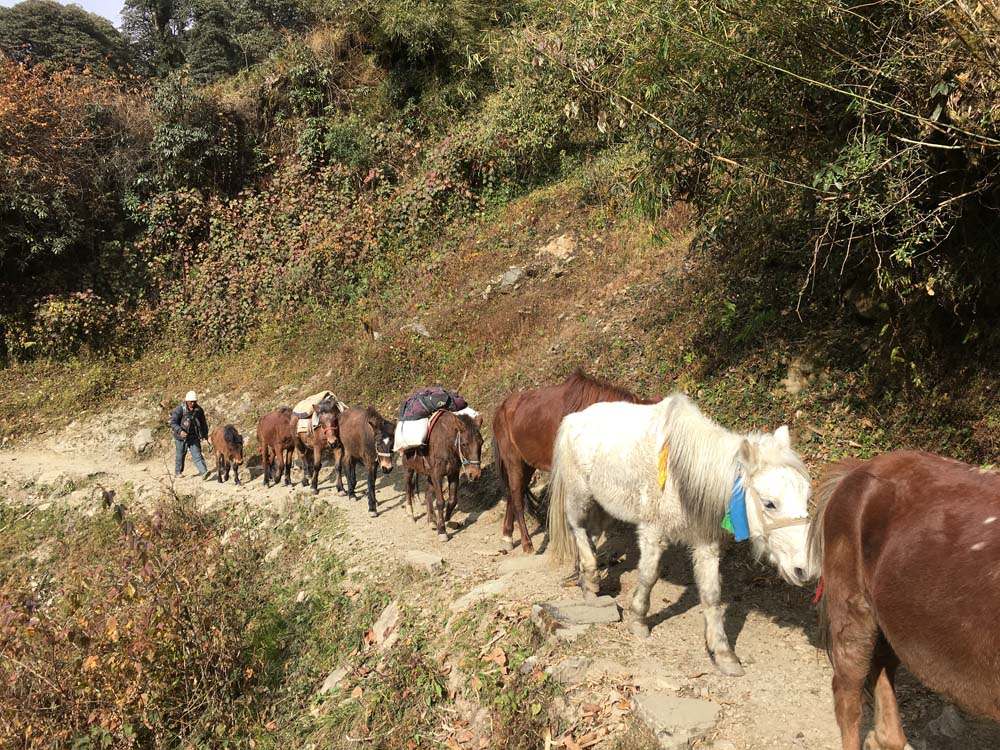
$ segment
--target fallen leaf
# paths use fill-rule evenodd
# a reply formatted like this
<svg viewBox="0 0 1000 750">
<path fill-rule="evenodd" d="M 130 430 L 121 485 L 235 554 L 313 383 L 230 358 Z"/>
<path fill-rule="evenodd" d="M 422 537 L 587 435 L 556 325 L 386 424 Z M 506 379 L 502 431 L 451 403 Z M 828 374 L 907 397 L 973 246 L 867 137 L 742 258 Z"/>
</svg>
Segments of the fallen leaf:
<svg viewBox="0 0 1000 750">
<path fill-rule="evenodd" d="M 360 685 L 354 688 L 351 693 L 351 698 L 359 698 L 364 693 Z"/>
</svg>

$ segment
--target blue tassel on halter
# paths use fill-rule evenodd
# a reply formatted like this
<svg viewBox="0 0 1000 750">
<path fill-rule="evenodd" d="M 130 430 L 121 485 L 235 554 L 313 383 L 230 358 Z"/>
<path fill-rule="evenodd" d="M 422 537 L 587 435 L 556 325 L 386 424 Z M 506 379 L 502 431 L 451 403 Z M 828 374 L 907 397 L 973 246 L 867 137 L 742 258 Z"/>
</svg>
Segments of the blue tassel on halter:
<svg viewBox="0 0 1000 750">
<path fill-rule="evenodd" d="M 735 541 L 739 542 L 748 539 L 750 535 L 747 517 L 745 490 L 742 475 L 737 475 L 734 481 L 733 489 L 726 515 L 723 520 L 722 527 L 734 534 Z"/>
</svg>

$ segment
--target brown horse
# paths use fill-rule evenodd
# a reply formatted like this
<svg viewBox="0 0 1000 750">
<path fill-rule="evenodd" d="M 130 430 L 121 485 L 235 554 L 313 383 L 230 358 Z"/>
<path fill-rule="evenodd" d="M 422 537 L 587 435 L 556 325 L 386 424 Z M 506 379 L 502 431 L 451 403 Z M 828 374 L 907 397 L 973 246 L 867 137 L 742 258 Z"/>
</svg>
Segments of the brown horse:
<svg viewBox="0 0 1000 750">
<path fill-rule="evenodd" d="M 223 427 L 217 427 L 212 430 L 209 436 L 209 440 L 216 453 L 216 461 L 217 479 L 221 483 L 229 479 L 230 469 L 232 469 L 234 477 L 234 483 L 240 486 L 239 467 L 244 461 L 243 449 L 245 444 L 243 438 L 232 424 L 228 424 Z"/>
<path fill-rule="evenodd" d="M 284 477 L 284 485 L 291 485 L 290 475 L 294 442 L 294 431 L 290 424 L 292 410 L 287 407 L 282 407 L 277 410 L 263 415 L 259 419 L 257 425 L 257 435 L 263 468 L 264 487 L 269 487 L 272 477 L 276 486 Z M 272 462 L 277 461 L 277 474 L 273 473 Z"/>
<path fill-rule="evenodd" d="M 318 423 L 314 426 L 310 418 L 308 431 L 302 432 L 298 431 L 299 418 L 292 414 L 289 419 L 290 428 L 293 434 L 295 451 L 301 456 L 304 472 L 302 484 L 307 487 L 311 482 L 312 493 L 318 493 L 318 479 L 322 462 L 323 449 L 330 448 L 334 454 L 334 465 L 339 467 L 340 457 L 339 422 L 340 408 L 335 400 L 329 399 L 315 404 L 315 416 Z"/>
<path fill-rule="evenodd" d="M 336 466 L 338 491 L 343 493 L 342 472 L 346 468 L 348 488 L 346 494 L 356 501 L 356 487 L 357 481 L 356 468 L 359 463 L 364 464 L 367 474 L 368 514 L 372 517 L 377 517 L 377 506 L 375 492 L 376 471 L 380 464 L 384 474 L 388 474 L 393 467 L 392 456 L 396 423 L 382 417 L 374 407 L 351 407 L 339 415 L 340 437 L 343 448 L 341 459 Z"/>
<path fill-rule="evenodd" d="M 1000 631 L 1000 476 L 926 452 L 896 451 L 865 462 L 845 460 L 830 468 L 817 494 L 819 510 L 810 532 L 810 551 L 814 568 L 823 564 L 821 620 L 833 666 L 833 688 L 835 711 L 844 750 L 861 750 L 862 694 L 867 686 L 874 696 L 874 726 L 865 743 L 866 750 L 903 750 L 906 744 L 894 690 L 895 671 L 900 663 L 927 686 L 965 710 L 1000 722 L 1000 663 L 997 652 Z"/>
<path fill-rule="evenodd" d="M 482 417 L 477 415 L 474 419 L 466 415 L 443 411 L 436 417 L 424 446 L 404 451 L 402 455 L 407 502 L 412 519 L 416 520 L 413 508 L 413 493 L 418 490 L 417 475 L 422 474 L 428 477 L 431 487 L 426 494 L 428 523 L 437 527 L 439 540 L 448 541 L 445 525 L 450 520 L 457 505 L 457 495 L 460 478 L 463 474 L 470 480 L 477 480 L 481 473 L 481 454 L 483 439 L 480 432 Z M 444 479 L 448 480 L 449 502 L 445 505 L 444 494 Z M 436 497 L 437 514 L 432 504 L 431 489 Z"/>
<path fill-rule="evenodd" d="M 563 417 L 598 402 L 615 401 L 649 404 L 656 402 L 639 399 L 627 390 L 587 375 L 579 367 L 562 383 L 533 390 L 514 392 L 501 403 L 495 414 L 493 424 L 493 454 L 498 474 L 509 496 L 502 531 L 502 541 L 508 550 L 513 549 L 513 528 L 515 517 L 520 530 L 522 550 L 528 554 L 534 551 L 524 518 L 524 499 L 525 493 L 538 505 L 529 488 L 535 470 L 550 471 L 555 437 Z M 531 510 L 537 516 L 537 507 Z"/>
</svg>

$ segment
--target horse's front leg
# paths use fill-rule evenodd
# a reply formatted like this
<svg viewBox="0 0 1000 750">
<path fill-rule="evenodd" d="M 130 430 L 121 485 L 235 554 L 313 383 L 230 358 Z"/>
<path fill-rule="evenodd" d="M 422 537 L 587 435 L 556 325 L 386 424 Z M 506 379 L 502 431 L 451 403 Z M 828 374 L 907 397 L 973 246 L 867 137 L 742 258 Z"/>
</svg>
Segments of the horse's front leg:
<svg viewBox="0 0 1000 750">
<path fill-rule="evenodd" d="M 314 442 L 311 480 L 311 486 L 313 494 L 318 494 L 318 480 L 322 462 L 322 445 L 318 440 Z"/>
<path fill-rule="evenodd" d="M 448 541 L 449 538 L 445 526 L 445 521 L 446 505 L 443 486 L 445 477 L 442 473 L 432 477 L 431 481 L 436 499 L 436 523 L 439 541 Z"/>
<path fill-rule="evenodd" d="M 233 470 L 234 482 L 238 487 L 241 483 L 239 476 L 239 464 L 233 463 Z"/>
<path fill-rule="evenodd" d="M 659 566 L 664 547 L 661 536 L 653 529 L 639 525 L 638 536 L 640 552 L 637 587 L 633 595 L 627 619 L 630 631 L 641 637 L 648 637 L 650 632 L 647 617 L 650 605 L 650 593 L 659 578 Z"/>
<path fill-rule="evenodd" d="M 366 467 L 368 483 L 367 491 L 368 497 L 368 513 L 370 517 L 377 517 L 377 508 L 375 486 L 377 466 L 374 462 L 371 465 Z"/>
<path fill-rule="evenodd" d="M 404 484 L 407 504 L 411 518 L 415 523 L 416 517 L 413 508 L 413 496 L 415 488 L 415 472 L 408 466 L 404 465 Z"/>
<path fill-rule="evenodd" d="M 283 461 L 279 468 L 279 477 L 283 474 L 285 486 L 289 486 L 292 484 L 291 479 L 291 474 L 293 455 L 293 449 L 289 448 L 284 451 L 283 456 Z"/>
<path fill-rule="evenodd" d="M 698 589 L 705 619 L 706 646 L 718 669 L 724 674 L 732 676 L 741 676 L 744 671 L 738 659 L 732 650 L 724 630 L 723 609 L 721 602 L 720 547 L 717 541 L 695 545 L 692 552 L 696 585 Z"/>
<path fill-rule="evenodd" d="M 347 473 L 347 493 L 349 498 L 356 501 L 358 499 L 356 494 L 357 474 L 356 468 L 357 466 L 355 461 L 353 458 L 348 461 L 346 473 Z"/>
<path fill-rule="evenodd" d="M 456 474 L 448 477 L 448 489 L 449 497 L 446 509 L 445 523 L 450 522 L 458 503 L 458 490 L 460 482 L 460 475 Z"/>
<path fill-rule="evenodd" d="M 223 483 L 223 458 L 220 452 L 217 451 L 216 456 L 216 463 L 217 479 L 219 483 Z"/>
</svg>

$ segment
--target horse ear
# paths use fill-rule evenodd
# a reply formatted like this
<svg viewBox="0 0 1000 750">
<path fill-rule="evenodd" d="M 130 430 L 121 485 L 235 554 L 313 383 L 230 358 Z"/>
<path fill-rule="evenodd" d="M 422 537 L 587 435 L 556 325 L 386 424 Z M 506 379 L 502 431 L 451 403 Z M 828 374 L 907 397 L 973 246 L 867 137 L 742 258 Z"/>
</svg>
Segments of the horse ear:
<svg viewBox="0 0 1000 750">
<path fill-rule="evenodd" d="M 473 421 L 477 428 L 481 428 L 483 423 L 483 418 L 481 414 L 477 414 L 474 418 Z"/>
<path fill-rule="evenodd" d="M 757 459 L 757 446 L 745 437 L 740 446 L 739 453 L 739 457 L 742 464 L 748 468 L 755 466 Z"/>
<path fill-rule="evenodd" d="M 781 446 L 787 448 L 791 448 L 790 430 L 786 424 L 774 431 L 774 437 Z"/>
</svg>

